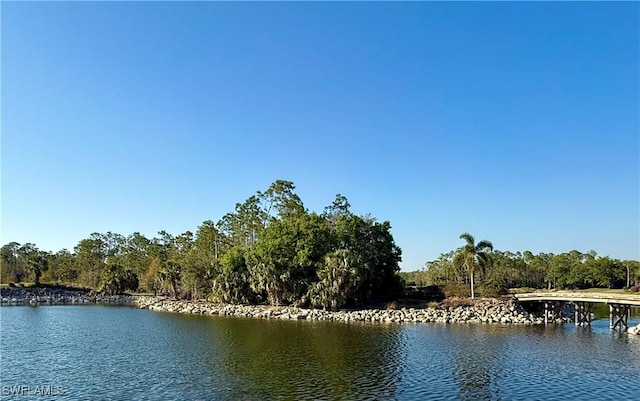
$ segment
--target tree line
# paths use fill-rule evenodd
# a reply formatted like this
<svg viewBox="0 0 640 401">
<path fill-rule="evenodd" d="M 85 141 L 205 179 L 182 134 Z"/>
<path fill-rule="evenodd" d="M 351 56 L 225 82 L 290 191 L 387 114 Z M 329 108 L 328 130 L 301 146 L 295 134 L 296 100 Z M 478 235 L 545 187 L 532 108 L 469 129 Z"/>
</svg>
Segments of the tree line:
<svg viewBox="0 0 640 401">
<path fill-rule="evenodd" d="M 84 287 L 107 293 L 135 291 L 195 299 L 203 298 L 232 303 L 294 304 L 336 309 L 346 305 L 359 305 L 375 299 L 400 294 L 403 286 L 437 286 L 457 289 L 452 295 L 475 296 L 476 282 L 482 295 L 489 296 L 505 293 L 508 288 L 578 289 L 590 287 L 621 288 L 640 283 L 640 261 L 600 257 L 593 251 L 583 253 L 575 250 L 561 254 L 500 251 L 489 241 L 477 241 L 468 233 L 461 234 L 462 246 L 426 263 L 423 270 L 399 273 L 401 250 L 394 242 L 389 221 L 379 222 L 369 215 L 359 216 L 352 213 L 347 199 L 340 195 L 320 214 L 306 210 L 291 181 L 277 180 L 264 192 L 258 191 L 217 222 L 206 220 L 194 232 L 188 231 L 175 236 L 163 230 L 151 239 L 137 232 L 127 236 L 115 233 L 94 233 L 78 242 L 72 251 L 64 249 L 54 253 L 42 251 L 35 244 L 10 242 L 0 248 L 0 278 L 2 283 L 45 282 Z"/>
<path fill-rule="evenodd" d="M 153 239 L 136 232 L 126 237 L 116 233 L 94 233 L 79 242 L 72 251 L 64 249 L 54 253 L 39 250 L 35 244 L 10 242 L 0 249 L 0 275 L 3 283 L 32 281 L 37 284 L 41 281 L 86 287 L 108 293 L 131 291 L 159 293 L 182 298 L 202 298 L 233 303 L 257 303 L 306 305 L 334 309 L 347 305 L 357 305 L 398 292 L 403 287 L 398 273 L 401 251 L 394 241 L 389 221 L 379 222 L 369 215 L 359 216 L 351 212 L 348 200 L 341 194 L 320 214 L 306 210 L 291 181 L 277 180 L 264 192 L 258 191 L 217 222 L 205 220 L 194 233 L 188 231 L 175 236 L 161 230 Z"/>
<path fill-rule="evenodd" d="M 511 288 L 560 289 L 610 288 L 627 288 L 640 283 L 640 262 L 636 260 L 622 260 L 598 256 L 594 250 L 586 253 L 575 250 L 559 254 L 545 253 L 534 254 L 530 251 L 518 252 L 502 251 L 495 249 L 490 241 L 483 240 L 476 243 L 474 237 L 466 232 L 459 237 L 465 241 L 461 247 L 440 255 L 437 259 L 427 262 L 424 269 L 401 274 L 408 284 L 420 286 L 445 286 L 469 289 L 470 295 L 474 295 L 474 281 L 480 281 L 483 294 L 500 294 Z"/>
</svg>

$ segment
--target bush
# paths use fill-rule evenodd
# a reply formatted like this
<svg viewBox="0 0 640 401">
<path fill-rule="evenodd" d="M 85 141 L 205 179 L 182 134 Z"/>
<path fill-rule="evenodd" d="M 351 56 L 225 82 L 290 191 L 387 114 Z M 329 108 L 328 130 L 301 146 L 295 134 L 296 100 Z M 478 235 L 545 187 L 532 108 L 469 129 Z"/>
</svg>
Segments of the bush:
<svg viewBox="0 0 640 401">
<path fill-rule="evenodd" d="M 501 296 L 507 294 L 507 290 L 503 287 L 489 286 L 484 286 L 479 288 L 478 293 L 483 297 L 485 297 L 496 298 Z"/>
<path fill-rule="evenodd" d="M 387 303 L 385 307 L 386 310 L 395 310 L 399 309 L 398 303 L 396 301 L 392 301 L 394 302 Z"/>
<path fill-rule="evenodd" d="M 120 294 L 127 290 L 136 290 L 138 286 L 138 279 L 134 272 L 129 269 L 125 269 L 121 266 L 116 264 L 112 264 L 104 271 L 102 277 L 100 285 L 100 292 L 109 295 L 113 295 Z"/>
<path fill-rule="evenodd" d="M 509 294 L 516 294 L 527 293 L 536 292 L 536 289 L 531 287 L 521 287 L 517 288 L 511 288 L 506 290 L 506 293 Z"/>
<path fill-rule="evenodd" d="M 442 288 L 443 293 L 446 298 L 459 297 L 463 298 L 470 297 L 471 295 L 469 286 L 465 284 L 445 284 Z"/>
<path fill-rule="evenodd" d="M 446 307 L 455 308 L 462 307 L 471 306 L 475 305 L 475 300 L 473 300 L 469 298 L 465 298 L 451 297 L 453 298 L 448 298 L 441 303 L 441 306 Z"/>
<path fill-rule="evenodd" d="M 424 300 L 431 301 L 438 301 L 444 299 L 445 295 L 441 286 L 430 285 L 432 286 L 411 287 L 407 286 L 404 290 L 404 297 L 408 298 Z"/>
</svg>

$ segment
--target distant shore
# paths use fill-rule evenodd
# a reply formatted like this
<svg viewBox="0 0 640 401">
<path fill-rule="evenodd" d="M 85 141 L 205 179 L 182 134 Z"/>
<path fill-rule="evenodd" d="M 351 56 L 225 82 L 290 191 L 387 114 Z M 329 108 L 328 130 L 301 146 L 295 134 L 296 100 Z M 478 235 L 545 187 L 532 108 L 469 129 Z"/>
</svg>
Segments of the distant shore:
<svg viewBox="0 0 640 401">
<path fill-rule="evenodd" d="M 351 322 L 414 323 L 436 322 L 441 323 L 454 323 L 458 322 L 479 323 L 525 324 L 531 325 L 544 323 L 544 319 L 526 311 L 512 299 L 507 301 L 494 299 L 465 300 L 461 299 L 442 302 L 427 308 L 410 308 L 386 309 L 374 308 L 351 310 L 327 311 L 320 309 L 308 309 L 291 306 L 245 305 L 222 304 L 201 300 L 179 300 L 162 297 L 138 295 L 122 295 L 108 296 L 86 290 L 54 287 L 0 287 L 0 306 L 19 305 L 63 305 L 107 303 L 114 304 L 127 304 L 155 311 L 207 315 L 215 315 L 273 319 L 334 321 Z"/>
<path fill-rule="evenodd" d="M 246 305 L 221 304 L 203 300 L 178 300 L 163 296 L 131 295 L 106 295 L 93 292 L 88 290 L 62 287 L 1 287 L 0 292 L 0 306 L 20 306 L 109 304 L 132 305 L 142 309 L 164 312 L 203 315 L 233 316 L 250 318 L 347 322 L 398 323 L 465 323 L 488 324 L 544 325 L 543 317 L 527 311 L 513 299 L 505 300 L 492 298 L 470 299 L 451 299 L 438 303 L 431 303 L 429 307 L 373 308 L 367 308 L 350 310 L 328 311 L 320 309 L 309 309 L 292 306 Z M 572 316 L 564 316 L 552 323 L 561 323 L 572 322 Z M 640 334 L 640 325 L 629 328 L 629 334 Z"/>
<path fill-rule="evenodd" d="M 114 304 L 133 304 L 134 297 L 130 295 L 106 295 L 82 289 L 74 289 L 63 287 L 2 287 L 0 290 L 0 306 L 29 305 L 29 306 L 50 305 L 64 305 L 105 303 Z"/>
</svg>

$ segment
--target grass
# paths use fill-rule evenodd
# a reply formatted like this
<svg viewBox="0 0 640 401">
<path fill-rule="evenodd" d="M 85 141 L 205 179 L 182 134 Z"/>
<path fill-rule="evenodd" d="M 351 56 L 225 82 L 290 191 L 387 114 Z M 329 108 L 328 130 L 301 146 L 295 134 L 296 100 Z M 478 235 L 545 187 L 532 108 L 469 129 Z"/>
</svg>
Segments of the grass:
<svg viewBox="0 0 640 401">
<path fill-rule="evenodd" d="M 37 288 L 53 288 L 67 290 L 71 290 L 90 291 L 91 289 L 78 286 L 61 284 L 48 282 L 41 282 Z M 36 287 L 34 282 L 22 282 L 20 283 L 15 283 L 15 288 L 31 288 Z M 0 284 L 0 288 L 8 288 L 10 284 Z"/>
<path fill-rule="evenodd" d="M 518 288 L 511 288 L 507 290 L 507 294 L 519 294 L 524 293 L 535 292 L 536 290 L 535 288 L 527 287 L 522 287 Z"/>
<path fill-rule="evenodd" d="M 620 289 L 596 288 L 590 288 L 586 289 L 562 290 L 551 289 L 553 290 L 540 289 L 541 292 L 558 292 L 556 291 L 569 292 L 580 293 L 585 292 L 590 293 L 613 294 L 636 295 L 640 297 L 640 292 L 632 292 L 628 290 Z M 536 290 L 529 288 L 517 288 L 513 289 L 509 289 L 509 294 L 518 294 L 530 292 L 535 292 Z M 529 291 L 522 291 L 527 290 Z"/>
<path fill-rule="evenodd" d="M 640 296 L 640 292 L 632 292 L 627 290 L 619 289 L 614 289 L 594 288 L 588 288 L 590 289 L 580 290 L 577 291 L 581 292 L 595 292 L 602 293 L 621 294 L 632 295 L 636 295 Z"/>
</svg>

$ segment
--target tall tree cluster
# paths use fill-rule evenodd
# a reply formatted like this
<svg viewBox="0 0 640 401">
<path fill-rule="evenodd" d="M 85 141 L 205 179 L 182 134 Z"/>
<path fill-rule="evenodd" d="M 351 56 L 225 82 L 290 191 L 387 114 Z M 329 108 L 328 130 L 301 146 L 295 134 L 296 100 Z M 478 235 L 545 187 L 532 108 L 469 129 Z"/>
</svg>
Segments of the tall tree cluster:
<svg viewBox="0 0 640 401">
<path fill-rule="evenodd" d="M 389 222 L 379 222 L 369 216 L 359 216 L 352 213 L 347 199 L 340 195 L 320 214 L 306 210 L 291 181 L 277 180 L 264 192 L 259 191 L 216 222 L 205 220 L 194 232 L 190 231 L 174 236 L 162 230 L 155 238 L 148 238 L 137 232 L 126 237 L 115 233 L 94 233 L 79 242 L 72 252 L 65 249 L 55 253 L 41 252 L 32 244 L 8 243 L 1 248 L 1 276 L 3 282 L 37 281 L 42 277 L 48 281 L 82 286 L 113 293 L 131 290 L 168 294 L 175 297 L 192 298 L 205 298 L 234 303 L 296 304 L 335 309 L 350 304 L 360 304 L 401 289 L 401 281 L 398 275 L 401 251 L 394 241 Z"/>
<path fill-rule="evenodd" d="M 435 260 L 427 262 L 424 270 L 402 274 L 405 280 L 420 285 L 466 285 L 471 287 L 471 296 L 475 295 L 475 285 L 478 281 L 484 289 L 492 293 L 501 292 L 509 288 L 570 289 L 597 288 L 623 288 L 640 283 L 640 262 L 635 260 L 621 260 L 598 256 L 594 251 L 583 253 L 575 250 L 559 254 L 544 253 L 534 254 L 529 251 L 519 252 L 501 251 L 494 248 L 490 241 L 481 241 L 477 243 L 471 235 L 465 233 L 460 236 L 466 243 L 459 248 L 443 254 Z"/>
<path fill-rule="evenodd" d="M 36 285 L 39 284 L 42 276 L 49 268 L 49 254 L 40 250 L 32 243 L 26 243 L 22 245 L 14 241 L 4 245 L 0 250 L 0 258 L 2 265 L 0 271 L 2 275 L 3 281 L 12 281 L 19 282 L 29 277 Z"/>
</svg>

